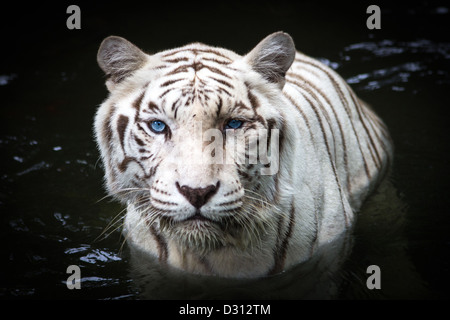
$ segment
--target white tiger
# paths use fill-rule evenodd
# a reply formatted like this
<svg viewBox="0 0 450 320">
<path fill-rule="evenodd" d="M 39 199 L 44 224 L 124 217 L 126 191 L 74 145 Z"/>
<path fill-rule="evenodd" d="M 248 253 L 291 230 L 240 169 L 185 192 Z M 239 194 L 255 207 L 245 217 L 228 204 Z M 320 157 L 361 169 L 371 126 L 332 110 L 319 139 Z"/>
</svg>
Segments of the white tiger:
<svg viewBox="0 0 450 320">
<path fill-rule="evenodd" d="M 351 232 L 355 216 L 362 203 L 381 181 L 390 167 L 393 149 L 387 128 L 374 112 L 356 96 L 344 80 L 324 64 L 296 51 L 291 37 L 282 31 L 268 36 L 246 55 L 242 56 L 228 50 L 197 43 L 151 55 L 146 54 L 125 39 L 113 36 L 105 39 L 98 52 L 98 63 L 108 77 L 106 84 L 110 94 L 97 111 L 95 122 L 96 137 L 106 173 L 106 185 L 110 194 L 128 205 L 123 230 L 132 247 L 157 258 L 160 263 L 193 273 L 238 278 L 255 278 L 279 273 L 301 263 L 312 259 L 337 267 L 344 259 L 350 245 L 348 236 Z M 251 164 L 235 161 L 231 163 L 214 163 L 199 159 L 196 150 L 205 148 L 208 144 L 194 139 L 199 122 L 203 133 L 210 129 L 220 130 L 224 135 L 239 132 L 248 137 L 263 129 L 278 129 L 279 170 L 271 175 L 261 174 L 264 163 Z M 223 138 L 223 152 L 231 153 L 227 140 Z"/>
</svg>

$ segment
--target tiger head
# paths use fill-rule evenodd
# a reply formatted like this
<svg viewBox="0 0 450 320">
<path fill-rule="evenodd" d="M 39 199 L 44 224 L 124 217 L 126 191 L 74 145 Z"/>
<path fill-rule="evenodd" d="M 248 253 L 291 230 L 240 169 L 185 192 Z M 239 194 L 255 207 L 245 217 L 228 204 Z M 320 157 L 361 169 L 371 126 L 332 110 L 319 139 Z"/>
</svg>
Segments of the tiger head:
<svg viewBox="0 0 450 320">
<path fill-rule="evenodd" d="M 112 36 L 105 39 L 99 49 L 97 59 L 102 70 L 106 73 L 109 96 L 99 108 L 95 121 L 95 132 L 105 170 L 106 186 L 111 195 L 133 207 L 139 214 L 138 220 L 189 250 L 211 250 L 226 246 L 245 247 L 267 234 L 269 228 L 276 228 L 277 190 L 277 177 L 283 172 L 278 167 L 283 165 L 285 136 L 282 89 L 285 81 L 285 75 L 295 58 L 295 48 L 290 36 L 280 31 L 265 38 L 247 55 L 241 56 L 231 51 L 198 43 L 150 55 L 145 53 L 123 38 Z"/>
</svg>

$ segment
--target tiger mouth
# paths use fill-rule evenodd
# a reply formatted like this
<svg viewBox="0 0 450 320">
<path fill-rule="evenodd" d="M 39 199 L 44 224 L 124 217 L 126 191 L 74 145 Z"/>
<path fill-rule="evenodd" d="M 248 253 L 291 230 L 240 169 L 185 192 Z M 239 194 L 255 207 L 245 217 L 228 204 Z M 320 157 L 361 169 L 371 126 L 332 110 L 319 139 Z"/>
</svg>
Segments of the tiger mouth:
<svg viewBox="0 0 450 320">
<path fill-rule="evenodd" d="M 214 229 L 219 230 L 223 232 L 227 229 L 224 221 L 218 220 L 214 220 L 205 216 L 199 212 L 196 212 L 194 215 L 178 222 L 175 224 L 184 229 L 184 230 L 188 232 L 194 230 L 198 232 L 202 230 Z"/>
<path fill-rule="evenodd" d="M 175 241 L 182 249 L 188 249 L 200 252 L 204 252 L 220 248 L 226 245 L 226 239 L 228 238 L 227 225 L 221 220 L 214 220 L 207 217 L 199 212 L 194 213 L 196 214 L 182 220 L 175 221 L 173 218 L 165 217 L 160 220 L 160 225 L 161 231 Z"/>
<path fill-rule="evenodd" d="M 191 221 L 206 222 L 218 223 L 218 221 L 213 220 L 205 216 L 198 210 L 197 210 L 193 216 L 189 217 L 184 220 L 180 221 L 183 222 L 187 222 Z"/>
<path fill-rule="evenodd" d="M 217 215 L 210 217 L 197 210 L 193 215 L 180 219 L 176 219 L 172 216 L 159 216 L 159 227 L 161 232 L 174 241 L 183 249 L 193 250 L 203 254 L 212 250 L 216 250 L 224 247 L 233 248 L 237 247 L 242 249 L 250 246 L 257 245 L 264 235 L 267 234 L 267 228 L 271 226 L 245 218 L 239 217 L 239 211 L 233 210 L 234 214 L 230 214 L 225 216 Z"/>
<path fill-rule="evenodd" d="M 225 228 L 225 221 L 213 219 L 209 218 L 203 214 L 198 210 L 193 215 L 181 220 L 176 220 L 172 217 L 161 217 L 160 221 L 165 228 L 171 228 L 180 227 L 188 229 L 193 228 L 197 229 L 203 227 L 207 228 L 210 227 L 217 227 L 222 230 L 226 229 Z"/>
</svg>

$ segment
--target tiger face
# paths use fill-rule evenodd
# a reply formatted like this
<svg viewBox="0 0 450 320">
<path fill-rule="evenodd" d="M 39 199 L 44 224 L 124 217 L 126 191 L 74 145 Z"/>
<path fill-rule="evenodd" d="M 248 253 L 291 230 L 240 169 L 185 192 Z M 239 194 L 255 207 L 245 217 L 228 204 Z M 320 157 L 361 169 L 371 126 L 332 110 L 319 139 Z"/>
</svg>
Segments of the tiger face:
<svg viewBox="0 0 450 320">
<path fill-rule="evenodd" d="M 257 47 L 244 57 L 227 50 L 212 47 L 197 43 L 148 56 L 124 38 L 110 37 L 104 40 L 98 52 L 98 63 L 108 77 L 106 84 L 111 94 L 98 110 L 95 125 L 96 136 L 106 172 L 106 185 L 110 193 L 133 208 L 140 226 L 146 225 L 148 231 L 174 242 L 184 249 L 203 252 L 229 247 L 245 248 L 257 242 L 276 226 L 274 193 L 283 136 L 283 98 L 281 91 L 284 84 L 284 76 L 294 59 L 295 51 L 292 39 L 285 33 L 276 33 L 263 40 Z"/>
</svg>

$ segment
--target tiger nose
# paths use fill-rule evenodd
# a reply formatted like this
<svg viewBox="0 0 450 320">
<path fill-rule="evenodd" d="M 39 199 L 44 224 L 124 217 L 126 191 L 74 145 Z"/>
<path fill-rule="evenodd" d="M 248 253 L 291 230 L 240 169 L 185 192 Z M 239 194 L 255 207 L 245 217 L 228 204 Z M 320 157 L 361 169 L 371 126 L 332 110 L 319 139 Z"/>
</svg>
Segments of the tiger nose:
<svg viewBox="0 0 450 320">
<path fill-rule="evenodd" d="M 216 185 L 210 185 L 206 187 L 202 188 L 192 188 L 186 185 L 180 186 L 178 182 L 176 182 L 176 186 L 179 192 L 197 209 L 201 208 L 217 191 L 220 185 L 220 181 L 218 181 Z"/>
</svg>

